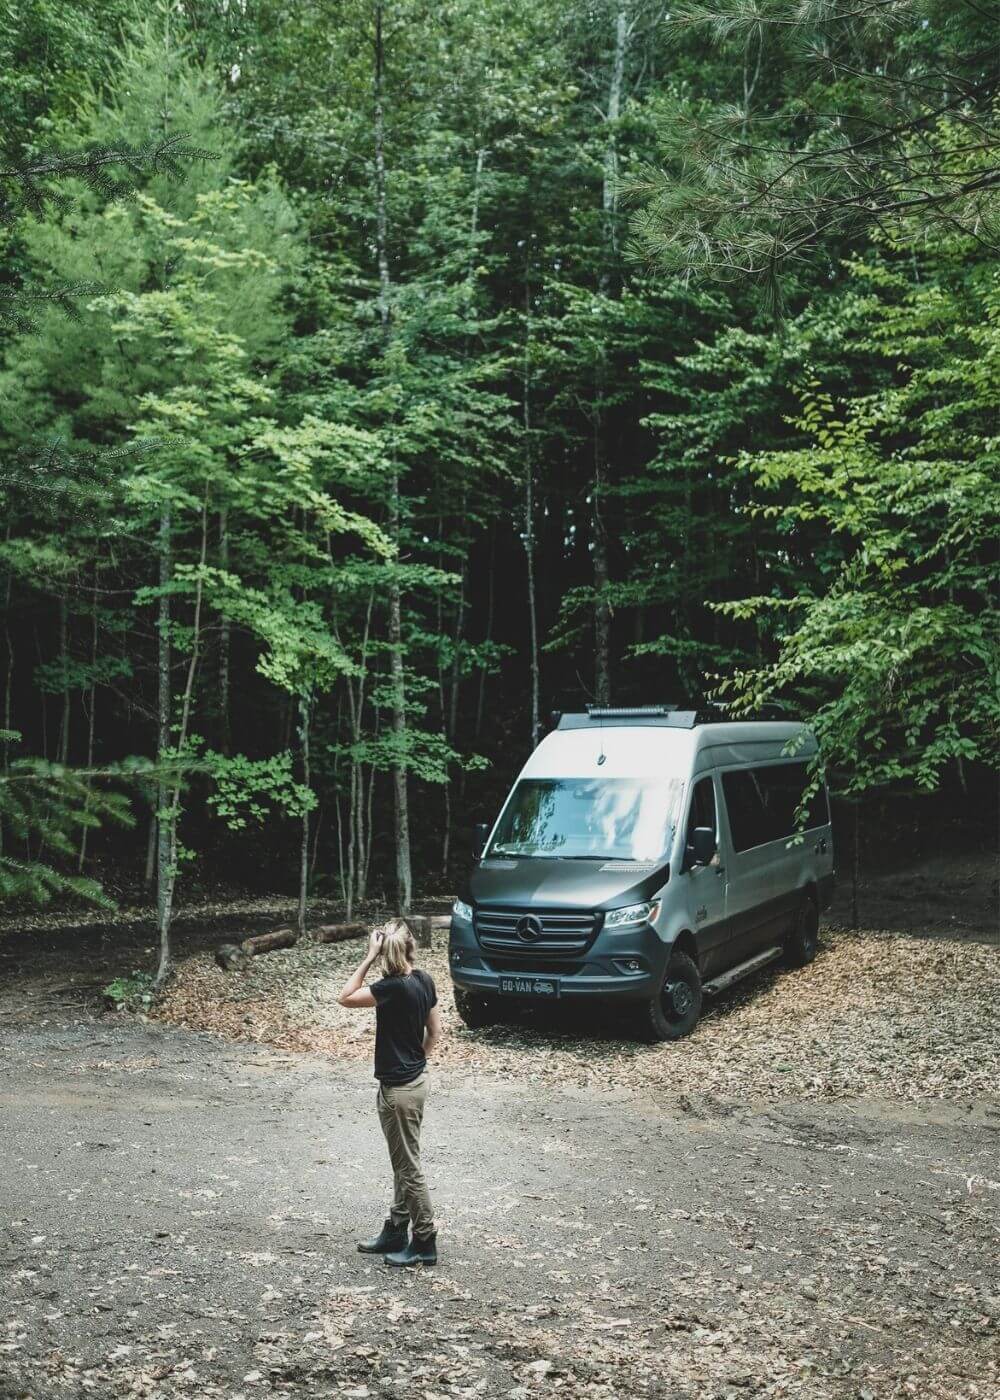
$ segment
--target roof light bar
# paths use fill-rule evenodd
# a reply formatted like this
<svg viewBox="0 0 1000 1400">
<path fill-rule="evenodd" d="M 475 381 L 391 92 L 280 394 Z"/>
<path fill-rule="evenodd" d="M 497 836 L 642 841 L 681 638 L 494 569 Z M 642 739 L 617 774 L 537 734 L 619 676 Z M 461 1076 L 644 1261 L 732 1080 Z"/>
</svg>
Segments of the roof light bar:
<svg viewBox="0 0 1000 1400">
<path fill-rule="evenodd" d="M 593 719 L 610 718 L 653 717 L 661 717 L 678 710 L 677 704 L 661 704 L 632 707 L 602 707 L 587 705 L 586 709 L 589 717 Z"/>
<path fill-rule="evenodd" d="M 560 715 L 556 726 L 559 730 L 625 727 L 654 727 L 679 729 L 692 728 L 712 717 L 701 715 L 696 710 L 680 710 L 674 704 L 653 706 L 621 707 L 604 707 L 588 706 L 586 713 Z"/>
</svg>

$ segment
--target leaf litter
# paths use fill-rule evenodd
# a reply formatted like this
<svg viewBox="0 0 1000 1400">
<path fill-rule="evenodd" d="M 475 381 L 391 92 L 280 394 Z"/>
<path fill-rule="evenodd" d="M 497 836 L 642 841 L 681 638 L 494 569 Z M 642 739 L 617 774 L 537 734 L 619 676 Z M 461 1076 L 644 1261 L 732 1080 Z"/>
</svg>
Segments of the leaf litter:
<svg viewBox="0 0 1000 1400">
<path fill-rule="evenodd" d="M 711 1003 L 694 1033 L 682 1042 L 651 1046 L 638 1043 L 620 1017 L 605 1011 L 513 1012 L 503 1024 L 472 1032 L 465 1028 L 455 1010 L 444 940 L 418 954 L 437 986 L 446 1036 L 435 1057 L 442 1065 L 511 1080 L 561 1081 L 573 1085 L 739 1099 L 831 1100 L 871 1096 L 909 1101 L 944 1100 L 994 1094 L 1000 1081 L 1000 959 L 990 946 L 878 934 L 826 933 L 817 960 L 804 970 L 766 969 Z M 362 1061 L 373 1055 L 373 1016 L 340 1008 L 336 994 L 361 957 L 362 946 L 355 940 L 329 946 L 308 942 L 254 959 L 245 972 L 224 973 L 206 952 L 184 960 L 156 1015 L 173 1024 L 291 1050 Z"/>
</svg>

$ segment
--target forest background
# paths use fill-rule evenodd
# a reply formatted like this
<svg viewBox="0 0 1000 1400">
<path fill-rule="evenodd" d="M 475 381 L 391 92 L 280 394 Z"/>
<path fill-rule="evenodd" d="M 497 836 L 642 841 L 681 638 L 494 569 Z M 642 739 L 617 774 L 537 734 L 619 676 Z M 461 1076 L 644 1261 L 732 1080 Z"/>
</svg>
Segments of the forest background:
<svg viewBox="0 0 1000 1400">
<path fill-rule="evenodd" d="M 0 380 L 0 895 L 9 902 L 156 897 L 165 976 L 176 890 L 227 887 L 293 892 L 342 902 L 349 914 L 375 896 L 408 908 L 416 893 L 449 890 L 472 855 L 472 823 L 490 818 L 552 709 L 670 701 L 735 715 L 804 717 L 819 731 L 845 861 L 994 841 L 996 784 L 996 532 L 1000 389 L 998 12 L 978 3 L 710 3 L 669 10 L 646 1 L 456 0 L 388 3 L 6 0 L 0 36 L 4 359 Z"/>
</svg>

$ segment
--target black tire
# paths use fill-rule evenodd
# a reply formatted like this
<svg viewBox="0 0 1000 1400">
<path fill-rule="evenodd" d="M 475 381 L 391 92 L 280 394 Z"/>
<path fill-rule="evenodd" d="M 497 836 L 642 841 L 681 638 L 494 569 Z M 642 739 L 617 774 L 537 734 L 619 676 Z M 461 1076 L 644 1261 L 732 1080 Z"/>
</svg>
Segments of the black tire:
<svg viewBox="0 0 1000 1400">
<path fill-rule="evenodd" d="M 686 953 L 674 952 L 668 965 L 660 995 L 643 1004 L 643 1038 L 651 1042 L 658 1042 L 681 1039 L 694 1029 L 700 1015 L 703 997 L 700 973 L 695 963 Z"/>
<path fill-rule="evenodd" d="M 471 1029 L 480 1029 L 495 1024 L 500 1018 L 500 1010 L 498 999 L 492 996 L 473 993 L 456 986 L 454 992 L 456 1010 L 466 1026 Z"/>
<path fill-rule="evenodd" d="M 815 899 L 809 895 L 804 895 L 796 911 L 793 927 L 785 942 L 785 960 L 790 967 L 804 967 L 815 959 L 818 949 L 819 918 L 818 909 Z"/>
</svg>

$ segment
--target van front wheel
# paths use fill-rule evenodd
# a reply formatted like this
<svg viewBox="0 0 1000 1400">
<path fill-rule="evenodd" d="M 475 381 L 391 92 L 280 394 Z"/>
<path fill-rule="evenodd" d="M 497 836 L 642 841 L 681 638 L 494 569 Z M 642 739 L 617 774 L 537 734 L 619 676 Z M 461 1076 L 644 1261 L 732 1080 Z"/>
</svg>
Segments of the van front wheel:
<svg viewBox="0 0 1000 1400">
<path fill-rule="evenodd" d="M 500 1009 L 496 998 L 488 995 L 479 995 L 455 986 L 454 991 L 455 1006 L 459 1016 L 469 1029 L 480 1029 L 492 1025 L 499 1019 Z"/>
<path fill-rule="evenodd" d="M 700 974 L 694 961 L 684 953 L 674 952 L 669 962 L 661 993 L 646 1003 L 644 1008 L 645 1038 L 651 1041 L 677 1040 L 690 1033 L 699 1019 L 702 1003 L 702 988 Z"/>
</svg>

